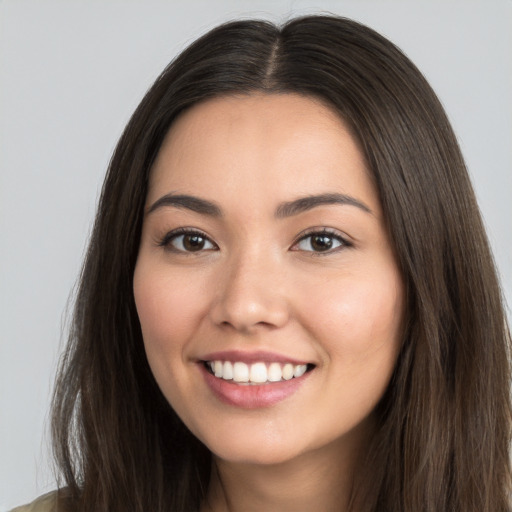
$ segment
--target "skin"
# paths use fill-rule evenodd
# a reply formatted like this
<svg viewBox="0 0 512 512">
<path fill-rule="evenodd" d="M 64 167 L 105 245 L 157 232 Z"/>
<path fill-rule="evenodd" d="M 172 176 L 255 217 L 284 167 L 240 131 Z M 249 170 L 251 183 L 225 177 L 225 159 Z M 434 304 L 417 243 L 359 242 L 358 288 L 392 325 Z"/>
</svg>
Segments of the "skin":
<svg viewBox="0 0 512 512">
<path fill-rule="evenodd" d="M 148 359 L 155 378 L 166 398 L 192 432 L 213 452 L 214 466 L 205 511 L 251 510 L 343 510 L 347 505 L 358 463 L 373 431 L 372 412 L 387 387 L 400 348 L 404 290 L 377 193 L 356 140 L 333 111 L 315 99 L 292 94 L 269 95 L 255 94 L 212 99 L 193 107 L 176 121 L 163 143 L 151 173 L 141 243 L 134 278 L 134 293 Z M 296 392 L 273 406 L 247 409 L 223 403 L 206 384 L 197 358 L 217 350 L 269 351 L 315 365 Z M 323 204 L 288 217 L 277 218 L 275 212 L 280 204 L 308 195 L 342 193 L 362 203 L 369 211 L 351 204 Z M 217 218 L 172 205 L 149 210 L 158 199 L 170 193 L 191 195 L 216 203 L 223 215 Z M 183 227 L 195 229 L 206 237 L 203 250 L 186 252 L 182 237 L 164 239 L 170 231 Z M 332 248 L 322 252 L 306 236 L 311 228 L 317 232 L 327 227 Z"/>
</svg>

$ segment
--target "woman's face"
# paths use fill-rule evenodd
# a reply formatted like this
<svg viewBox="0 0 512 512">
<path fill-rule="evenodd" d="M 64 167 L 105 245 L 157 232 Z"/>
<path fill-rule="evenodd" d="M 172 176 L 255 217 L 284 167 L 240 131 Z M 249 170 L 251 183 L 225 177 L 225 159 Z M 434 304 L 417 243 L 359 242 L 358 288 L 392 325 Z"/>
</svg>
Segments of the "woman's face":
<svg viewBox="0 0 512 512">
<path fill-rule="evenodd" d="M 364 430 L 390 379 L 400 346 L 400 330 L 403 313 L 403 285 L 385 225 L 379 199 L 356 142 L 340 119 L 328 108 L 314 99 L 292 94 L 254 95 L 213 99 L 195 106 L 179 118 L 167 135 L 151 173 L 141 243 L 134 278 L 134 293 L 148 360 L 160 389 L 185 424 L 215 455 L 225 460 L 267 464 L 287 461 L 323 448 L 333 453 Z"/>
</svg>

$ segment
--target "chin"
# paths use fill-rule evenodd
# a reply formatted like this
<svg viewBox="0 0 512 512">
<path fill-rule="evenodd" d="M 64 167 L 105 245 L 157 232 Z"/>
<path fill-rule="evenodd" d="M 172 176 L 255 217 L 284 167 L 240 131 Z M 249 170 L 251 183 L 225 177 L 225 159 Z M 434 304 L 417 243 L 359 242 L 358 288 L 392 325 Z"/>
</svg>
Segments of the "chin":
<svg viewBox="0 0 512 512">
<path fill-rule="evenodd" d="M 307 448 L 294 436 L 282 436 L 275 432 L 274 433 L 262 432 L 258 435 L 253 432 L 247 432 L 248 435 L 244 435 L 240 432 L 237 434 L 230 431 L 228 436 L 220 433 L 214 437 L 211 436 L 211 431 L 206 437 L 198 436 L 215 457 L 231 463 L 266 465 L 272 465 L 284 463 L 297 457 Z"/>
<path fill-rule="evenodd" d="M 245 447 L 232 446 L 224 450 L 220 449 L 212 452 L 214 456 L 226 462 L 237 464 L 268 466 L 282 464 L 291 461 L 300 455 L 300 451 L 294 450 L 288 450 L 282 446 L 277 450 L 273 447 L 266 446 L 262 447 L 261 445 L 257 447 L 253 446 L 243 446 Z"/>
</svg>

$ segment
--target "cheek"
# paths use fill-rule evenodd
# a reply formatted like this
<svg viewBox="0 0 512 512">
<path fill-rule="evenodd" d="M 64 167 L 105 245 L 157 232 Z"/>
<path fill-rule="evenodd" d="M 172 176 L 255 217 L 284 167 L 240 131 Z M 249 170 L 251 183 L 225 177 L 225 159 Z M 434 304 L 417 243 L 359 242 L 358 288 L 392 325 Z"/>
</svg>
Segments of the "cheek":
<svg viewBox="0 0 512 512">
<path fill-rule="evenodd" d="M 403 291 L 400 277 L 394 270 L 387 272 L 377 272 L 373 275 L 368 273 L 345 276 L 338 281 L 333 280 L 316 293 L 308 295 L 308 302 L 313 305 L 309 310 L 312 318 L 317 319 L 311 329 L 316 329 L 318 339 L 325 344 L 330 357 L 339 357 L 346 363 L 359 367 L 373 361 L 376 365 L 380 358 L 383 365 L 394 361 L 400 341 L 403 312 Z"/>
<path fill-rule="evenodd" d="M 169 276 L 168 272 L 148 271 L 143 262 L 137 265 L 134 276 L 134 297 L 148 357 L 151 358 L 152 352 L 173 352 L 181 348 L 189 337 L 192 329 L 196 322 L 200 305 L 201 295 L 196 287 L 187 286 L 187 280 L 179 277 Z"/>
</svg>

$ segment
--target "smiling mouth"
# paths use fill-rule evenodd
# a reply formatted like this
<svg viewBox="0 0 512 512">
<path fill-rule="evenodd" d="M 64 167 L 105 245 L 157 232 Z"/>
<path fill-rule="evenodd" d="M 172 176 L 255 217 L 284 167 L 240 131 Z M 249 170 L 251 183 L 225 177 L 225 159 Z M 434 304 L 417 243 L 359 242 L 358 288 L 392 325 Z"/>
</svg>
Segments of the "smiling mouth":
<svg viewBox="0 0 512 512">
<path fill-rule="evenodd" d="M 313 369 L 316 366 L 312 364 L 298 364 L 273 362 L 269 363 L 261 362 L 257 362 L 250 364 L 238 361 L 234 362 L 228 361 L 214 360 L 216 361 L 203 361 L 204 366 L 209 373 L 220 379 L 243 385 L 257 385 L 288 381 L 302 376 Z"/>
</svg>

